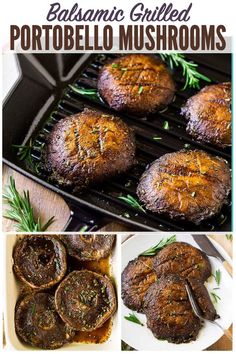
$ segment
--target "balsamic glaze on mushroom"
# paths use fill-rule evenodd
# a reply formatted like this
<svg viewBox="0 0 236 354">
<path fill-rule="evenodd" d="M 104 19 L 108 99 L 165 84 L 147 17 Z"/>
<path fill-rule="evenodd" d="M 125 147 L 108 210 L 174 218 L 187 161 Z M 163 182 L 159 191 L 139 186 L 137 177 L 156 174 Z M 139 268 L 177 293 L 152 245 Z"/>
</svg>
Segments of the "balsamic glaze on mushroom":
<svg viewBox="0 0 236 354">
<path fill-rule="evenodd" d="M 116 297 L 113 285 L 109 278 L 88 270 L 83 270 L 81 271 L 73 271 L 61 282 L 56 291 L 55 296 L 56 309 L 63 320 L 76 330 L 85 331 L 92 331 L 100 327 L 113 315 L 116 310 Z"/>
<path fill-rule="evenodd" d="M 25 236 L 22 240 L 18 242 L 14 249 L 13 255 L 14 263 L 14 271 L 18 278 L 31 287 L 37 289 L 46 289 L 51 287 L 60 281 L 61 281 L 65 274 L 67 269 L 66 252 L 65 247 L 57 237 L 50 235 L 31 235 L 29 236 Z"/>
<path fill-rule="evenodd" d="M 44 349 L 56 349 L 71 341 L 75 333 L 71 327 L 68 324 L 64 323 L 56 311 L 54 298 L 52 295 L 45 293 L 34 293 L 26 296 L 16 305 L 15 314 L 15 326 L 17 335 L 25 342 L 36 347 Z"/>
<path fill-rule="evenodd" d="M 61 235 L 60 237 L 64 244 L 67 249 L 68 253 L 72 256 L 77 258 L 78 260 L 83 261 L 99 260 L 99 259 L 107 257 L 111 253 L 115 238 L 115 235 L 108 235 L 104 234 L 100 235 L 92 234 L 81 235 L 71 234 Z"/>
</svg>

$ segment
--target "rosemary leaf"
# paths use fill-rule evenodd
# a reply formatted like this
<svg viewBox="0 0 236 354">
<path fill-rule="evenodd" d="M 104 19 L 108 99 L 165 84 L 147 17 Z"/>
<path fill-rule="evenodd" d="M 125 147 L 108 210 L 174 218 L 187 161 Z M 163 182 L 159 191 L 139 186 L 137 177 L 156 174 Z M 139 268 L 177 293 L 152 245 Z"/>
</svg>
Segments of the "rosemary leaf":
<svg viewBox="0 0 236 354">
<path fill-rule="evenodd" d="M 198 89 L 200 88 L 199 84 L 200 80 L 206 81 L 207 82 L 211 82 L 211 80 L 207 77 L 199 72 L 198 71 L 198 66 L 196 63 L 192 62 L 186 60 L 184 55 L 183 54 L 175 53 L 170 53 L 166 54 L 160 54 L 161 57 L 163 61 L 167 62 L 167 63 L 172 70 L 175 67 L 179 67 L 179 65 L 182 69 L 183 76 L 185 77 L 185 84 L 183 88 L 184 91 L 187 87 L 192 88 Z"/>
<path fill-rule="evenodd" d="M 80 232 L 86 232 L 88 229 L 88 225 L 85 225 L 81 227 L 79 231 Z"/>
<path fill-rule="evenodd" d="M 217 286 L 219 286 L 221 281 L 221 272 L 219 268 L 218 271 L 217 269 L 214 275 L 213 273 L 213 277 L 214 277 L 217 284 Z"/>
<path fill-rule="evenodd" d="M 119 68 L 121 66 L 117 63 L 113 63 L 112 66 L 112 68 Z"/>
<path fill-rule="evenodd" d="M 172 236 L 166 239 L 161 239 L 158 244 L 155 245 L 140 254 L 140 256 L 152 256 L 156 255 L 159 251 L 168 245 L 174 242 L 176 242 L 176 235 L 172 235 Z"/>
<path fill-rule="evenodd" d="M 219 299 L 220 301 L 221 299 L 215 292 L 211 292 L 210 295 L 212 296 L 214 304 L 215 303 L 217 303 Z"/>
<path fill-rule="evenodd" d="M 74 85 L 69 85 L 69 86 L 73 92 L 74 92 L 81 95 L 86 96 L 96 101 L 100 101 L 100 100 L 97 89 L 90 89 L 80 88 Z"/>
<path fill-rule="evenodd" d="M 186 149 L 190 148 L 190 144 L 186 143 L 185 145 L 184 143 L 184 148 Z"/>
<path fill-rule="evenodd" d="M 128 204 L 132 206 L 132 207 L 141 211 L 145 213 L 147 212 L 144 209 L 135 198 L 128 194 L 127 194 L 126 198 L 125 196 L 119 196 L 118 199 L 120 199 L 124 201 Z"/>
<path fill-rule="evenodd" d="M 140 85 L 138 89 L 138 94 L 141 94 L 143 91 L 143 86 Z"/>
<path fill-rule="evenodd" d="M 232 241 L 232 234 L 226 234 L 226 238 L 227 240 Z"/>
<path fill-rule="evenodd" d="M 14 179 L 11 175 L 9 185 L 7 186 L 3 195 L 3 199 L 4 203 L 8 204 L 9 208 L 3 216 L 7 218 L 16 222 L 17 224 L 17 231 L 22 232 L 37 232 L 46 231 L 50 225 L 54 222 L 55 218 L 51 217 L 43 226 L 40 216 L 36 221 L 33 212 L 33 208 L 31 204 L 29 195 L 29 191 L 23 191 L 22 195 L 17 191 Z"/>
<path fill-rule="evenodd" d="M 163 129 L 168 130 L 169 130 L 169 122 L 168 121 L 164 121 L 163 125 Z"/>
<path fill-rule="evenodd" d="M 142 326 L 144 326 L 144 325 L 134 313 L 134 312 L 130 313 L 129 312 L 129 316 L 124 316 L 125 319 L 134 323 L 138 324 Z"/>
<path fill-rule="evenodd" d="M 17 156 L 18 156 L 20 161 L 25 161 L 25 162 L 30 169 L 34 172 L 39 173 L 38 166 L 39 168 L 39 163 L 35 163 L 32 158 L 32 151 L 33 147 L 32 140 L 30 140 L 28 144 L 22 145 L 14 145 L 13 143 L 12 147 L 17 149 Z"/>
</svg>

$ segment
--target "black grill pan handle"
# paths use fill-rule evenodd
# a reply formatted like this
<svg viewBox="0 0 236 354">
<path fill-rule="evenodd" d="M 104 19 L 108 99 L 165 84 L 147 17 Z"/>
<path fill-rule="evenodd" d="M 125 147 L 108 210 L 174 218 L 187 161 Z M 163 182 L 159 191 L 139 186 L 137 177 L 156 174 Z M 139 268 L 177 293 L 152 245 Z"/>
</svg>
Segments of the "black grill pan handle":
<svg viewBox="0 0 236 354">
<path fill-rule="evenodd" d="M 67 203 L 70 209 L 70 216 L 67 222 L 63 231 L 74 232 L 85 232 L 96 231 L 102 227 L 101 222 L 102 219 L 97 217 L 98 216 L 93 213 L 93 217 L 90 212 L 83 208 L 83 209 L 77 205 L 72 204 L 72 203 L 67 201 Z"/>
</svg>

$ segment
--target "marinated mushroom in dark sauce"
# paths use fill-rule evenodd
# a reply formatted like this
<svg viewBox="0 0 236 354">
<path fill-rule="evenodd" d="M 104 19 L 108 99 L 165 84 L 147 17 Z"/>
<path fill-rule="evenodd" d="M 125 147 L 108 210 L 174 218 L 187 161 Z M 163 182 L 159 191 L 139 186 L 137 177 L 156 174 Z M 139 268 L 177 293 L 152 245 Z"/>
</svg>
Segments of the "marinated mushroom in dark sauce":
<svg viewBox="0 0 236 354">
<path fill-rule="evenodd" d="M 66 246 L 66 240 L 62 240 L 65 235 L 26 235 L 17 242 L 13 251 L 14 271 L 20 282 L 20 293 L 15 309 L 15 330 L 20 340 L 30 345 L 43 349 L 55 349 L 73 341 L 78 343 L 102 343 L 108 340 L 112 329 L 112 316 L 116 311 L 117 305 L 115 289 L 111 277 L 111 259 L 112 247 L 115 242 L 115 236 L 103 235 L 83 235 L 82 242 L 84 254 L 94 254 L 94 250 L 98 251 L 94 260 L 82 261 L 70 254 Z M 66 303 L 73 307 L 72 322 L 69 315 L 64 311 Z M 77 245 L 76 237 L 81 235 L 73 235 L 73 245 Z M 82 279 L 80 283 L 73 282 L 74 278 Z M 78 326 L 79 319 L 84 319 Z M 77 316 L 78 312 L 82 316 Z M 75 299 L 78 294 L 79 298 Z"/>
</svg>

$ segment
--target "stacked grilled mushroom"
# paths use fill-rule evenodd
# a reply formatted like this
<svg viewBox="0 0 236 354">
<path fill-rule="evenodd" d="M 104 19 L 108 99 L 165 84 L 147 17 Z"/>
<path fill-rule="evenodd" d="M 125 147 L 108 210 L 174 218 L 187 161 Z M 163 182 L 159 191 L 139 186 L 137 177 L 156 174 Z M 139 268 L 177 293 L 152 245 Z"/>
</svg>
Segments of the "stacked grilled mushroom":
<svg viewBox="0 0 236 354">
<path fill-rule="evenodd" d="M 188 298 L 185 286 L 186 280 L 191 286 L 197 301 L 206 318 L 213 320 L 218 316 L 212 303 L 204 283 L 211 274 L 211 265 L 206 255 L 198 249 L 184 242 L 176 242 L 167 246 L 163 249 L 155 256 L 140 256 L 128 263 L 122 274 L 122 298 L 125 305 L 129 308 L 145 314 L 147 318 L 147 325 L 151 330 L 155 337 L 159 339 L 165 339 L 170 342 L 177 343 L 189 342 L 195 340 L 201 327 L 201 322 L 199 318 L 195 316 Z"/>
<path fill-rule="evenodd" d="M 102 235 L 76 235 L 58 238 L 57 236 L 32 235 L 25 237 L 15 245 L 13 254 L 14 264 L 13 268 L 16 275 L 27 289 L 20 297 L 15 307 L 15 325 L 17 336 L 26 343 L 42 349 L 56 349 L 72 341 L 77 330 L 89 332 L 101 327 L 116 311 L 116 294 L 111 280 L 106 276 L 86 269 L 73 271 L 68 274 L 67 253 L 81 260 L 91 260 L 91 254 L 94 261 L 110 255 L 114 241 L 114 236 Z"/>
</svg>

